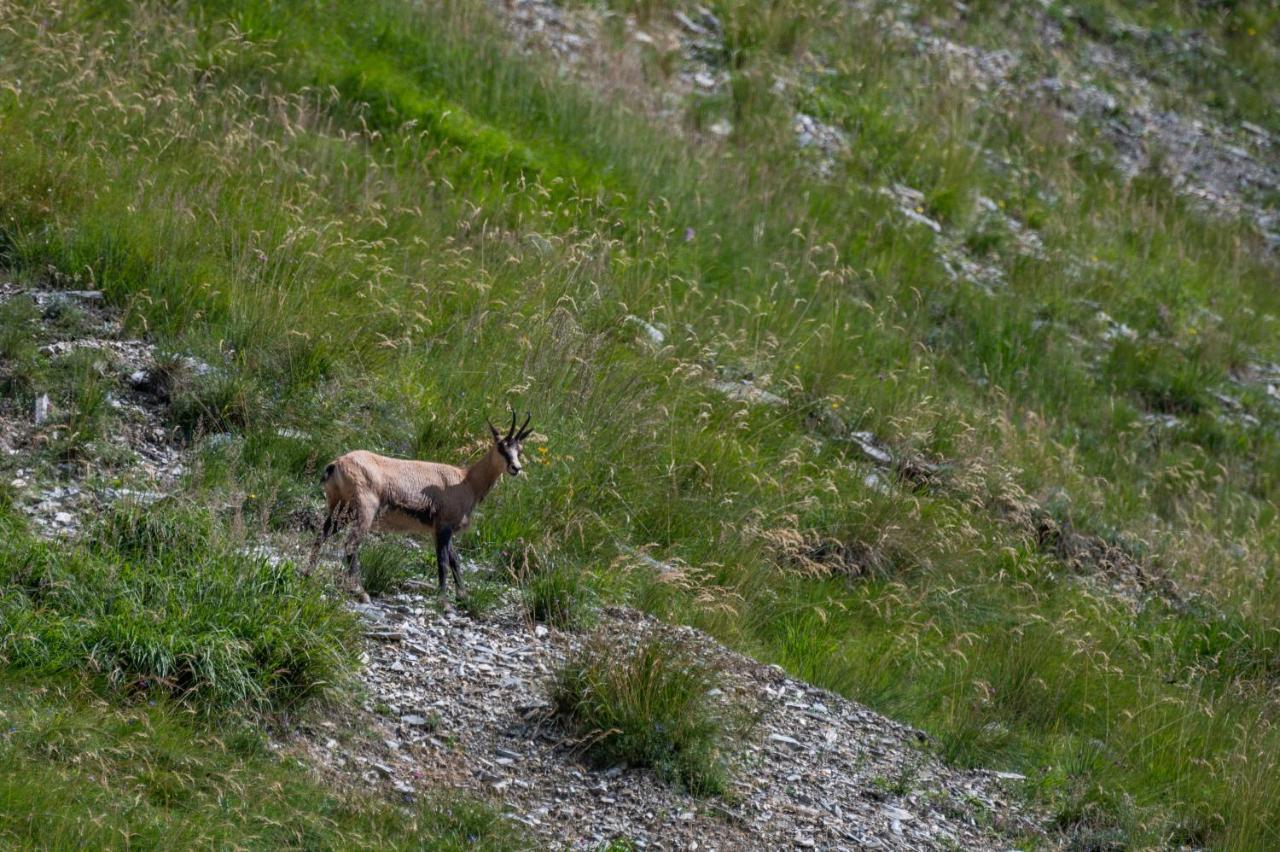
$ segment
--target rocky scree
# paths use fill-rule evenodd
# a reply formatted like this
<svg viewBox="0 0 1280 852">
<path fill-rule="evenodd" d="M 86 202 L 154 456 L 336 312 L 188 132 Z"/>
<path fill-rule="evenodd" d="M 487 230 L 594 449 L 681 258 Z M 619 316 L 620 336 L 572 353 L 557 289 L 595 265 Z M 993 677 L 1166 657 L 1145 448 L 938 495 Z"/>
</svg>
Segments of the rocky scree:
<svg viewBox="0 0 1280 852">
<path fill-rule="evenodd" d="M 82 352 L 103 384 L 110 426 L 94 438 L 93 456 L 110 461 L 102 464 L 92 459 L 58 460 L 41 455 L 40 450 L 72 429 L 47 388 L 36 386 L 33 402 L 27 405 L 19 394 L 10 394 L 0 404 L 0 453 L 9 490 L 16 504 L 44 534 L 70 535 L 79 531 L 98 506 L 121 499 L 146 504 L 161 498 L 185 472 L 184 450 L 167 419 L 169 370 L 180 369 L 204 375 L 213 368 L 191 357 L 178 358 L 175 365 L 161 366 L 155 347 L 146 341 L 124 337 L 120 316 L 106 305 L 101 291 L 34 288 L 7 282 L 0 285 L 0 309 L 5 309 L 5 323 L 29 325 L 8 332 L 35 338 L 37 357 L 52 366 Z M 9 377 L 21 368 L 13 362 L 1 366 Z"/>
<path fill-rule="evenodd" d="M 1250 221 L 1269 247 L 1280 250 L 1280 165 L 1275 140 L 1266 129 L 1244 120 L 1233 127 L 1201 105 L 1170 108 L 1169 85 L 1153 79 L 1117 45 L 1082 27 L 1083 47 L 1069 49 L 1063 27 L 1080 18 L 1067 6 L 1063 16 L 1051 15 L 1052 3 L 1027 4 L 1035 48 L 1053 58 L 1055 73 L 1046 76 L 1021 52 L 1009 48 L 987 49 L 955 40 L 941 29 L 919 21 L 913 4 L 859 0 L 848 7 L 886 41 L 939 66 L 953 82 L 968 85 L 991 104 L 1023 107 L 1035 103 L 1059 116 L 1074 133 L 1099 140 L 1095 156 L 1114 163 L 1126 180 L 1156 166 L 1169 176 L 1176 189 L 1208 213 Z M 565 72 L 594 85 L 626 79 L 624 94 L 678 129 L 690 98 L 723 94 L 730 83 L 722 23 L 703 5 L 650 16 L 646 20 L 585 5 L 566 7 L 550 0 L 512 0 L 491 5 L 524 49 L 551 51 Z M 797 109 L 792 121 L 796 145 L 819 176 L 832 178 L 850 143 L 844 130 Z M 1003 282 L 998 268 L 967 253 L 956 239 L 940 240 L 939 259 L 952 276 L 989 288 Z M 793 67 L 775 72 L 774 93 L 786 96 L 831 71 L 822 56 L 807 53 L 790 61 Z M 1199 33 L 1155 34 L 1129 24 L 1115 23 L 1124 41 L 1142 43 L 1164 38 L 1166 52 L 1191 55 L 1212 49 Z M 940 224 L 914 214 L 919 208 L 909 187 L 893 186 L 883 190 L 897 200 L 908 219 L 942 234 Z M 674 58 L 675 69 L 655 88 L 643 72 L 646 51 Z M 1015 220 L 1008 223 L 1019 253 L 1042 256 L 1037 236 Z M 708 138 L 731 136 L 734 126 L 724 117 L 706 126 Z M 607 47 L 609 25 L 622 29 L 624 46 L 620 53 Z M 977 203 L 1003 218 L 987 198 Z"/>
<path fill-rule="evenodd" d="M 499 800 L 544 843 L 588 850 L 619 839 L 650 849 L 988 849 L 1009 848 L 1014 838 L 1036 833 L 1042 820 L 1012 794 L 1021 777 L 1012 773 L 950 770 L 930 754 L 928 736 L 727 649 L 696 629 L 670 626 L 625 608 L 606 608 L 597 635 L 584 636 L 528 624 L 513 605 L 480 622 L 417 594 L 400 594 L 354 606 L 366 621 L 363 683 L 368 693 L 358 719 L 300 727 L 283 748 L 304 754 L 341 778 L 387 789 L 408 799 L 437 784 L 457 785 Z M 757 719 L 736 755 L 730 791 L 723 797 L 695 798 L 659 780 L 652 771 L 622 766 L 592 769 L 581 758 L 581 741 L 550 715 L 549 685 L 559 664 L 589 641 L 605 641 L 622 654 L 653 637 L 676 642 L 721 673 L 722 685 L 706 698 L 743 707 Z"/>
</svg>

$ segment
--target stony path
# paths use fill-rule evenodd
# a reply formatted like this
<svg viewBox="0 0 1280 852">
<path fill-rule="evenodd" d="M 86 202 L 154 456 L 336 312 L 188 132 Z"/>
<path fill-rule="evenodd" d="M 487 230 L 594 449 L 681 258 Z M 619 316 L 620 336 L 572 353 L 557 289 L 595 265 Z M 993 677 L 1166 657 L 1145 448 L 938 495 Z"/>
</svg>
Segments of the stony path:
<svg viewBox="0 0 1280 852">
<path fill-rule="evenodd" d="M 947 769 L 926 751 L 924 735 L 849 701 L 786 676 L 782 670 L 733 653 L 698 631 L 664 624 L 630 610 L 608 609 L 597 636 L 621 649 L 655 634 L 665 634 L 721 670 L 725 695 L 760 717 L 741 746 L 730 792 L 725 797 L 694 798 L 664 783 L 647 770 L 619 767 L 592 769 L 578 759 L 572 738 L 549 716 L 546 685 L 557 664 L 588 638 L 525 624 L 513 607 L 482 622 L 454 611 L 438 612 L 434 602 L 415 595 L 398 595 L 356 607 L 368 622 L 365 717 L 356 724 L 374 729 L 358 743 L 339 744 L 333 724 L 302 733 L 292 745 L 329 770 L 412 798 L 416 791 L 441 784 L 464 787 L 501 801 L 544 842 L 584 850 L 621 837 L 647 849 L 1005 849 L 1035 830 L 1035 821 L 1011 794 L 1018 775 Z"/>
</svg>

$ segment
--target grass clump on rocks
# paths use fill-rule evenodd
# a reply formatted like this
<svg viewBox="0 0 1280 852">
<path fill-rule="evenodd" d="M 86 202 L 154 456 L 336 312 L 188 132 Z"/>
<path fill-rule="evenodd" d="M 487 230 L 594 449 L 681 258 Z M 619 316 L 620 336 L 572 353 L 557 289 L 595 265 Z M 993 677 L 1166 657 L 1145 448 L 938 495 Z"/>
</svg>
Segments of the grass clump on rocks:
<svg viewBox="0 0 1280 852">
<path fill-rule="evenodd" d="M 567 662 L 554 680 L 552 696 L 557 712 L 572 723 L 588 743 L 587 754 L 600 764 L 626 763 L 635 766 L 652 767 L 663 779 L 679 784 L 695 795 L 711 795 L 725 793 L 729 780 L 725 745 L 736 723 L 732 713 L 710 698 L 716 687 L 715 671 L 677 644 L 652 638 L 625 654 L 603 641 L 589 646 Z"/>
</svg>

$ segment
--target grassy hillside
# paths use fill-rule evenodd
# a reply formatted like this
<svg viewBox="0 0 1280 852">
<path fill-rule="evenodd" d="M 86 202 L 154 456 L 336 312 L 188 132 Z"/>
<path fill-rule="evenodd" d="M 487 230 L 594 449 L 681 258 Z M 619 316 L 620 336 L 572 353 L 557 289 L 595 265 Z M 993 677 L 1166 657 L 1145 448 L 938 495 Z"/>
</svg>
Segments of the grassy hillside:
<svg viewBox="0 0 1280 852">
<path fill-rule="evenodd" d="M 1280 843 L 1280 733 L 1275 727 L 1280 598 L 1275 579 L 1280 411 L 1263 383 L 1232 383 L 1277 359 L 1275 262 L 1248 224 L 1202 216 L 1155 169 L 1125 181 L 1091 127 L 1072 131 L 1018 98 L 982 97 L 945 67 L 884 40 L 866 17 L 818 0 L 714 3 L 725 30 L 727 90 L 686 103 L 674 129 L 618 97 L 603 98 L 521 53 L 480 2 L 229 2 L 9 4 L 0 17 L 0 255 L 16 278 L 103 289 L 138 334 L 214 365 L 208 376 L 174 367 L 172 417 L 199 457 L 183 498 L 206 507 L 231 542 L 297 526 L 298 511 L 318 504 L 317 466 L 354 445 L 394 454 L 462 461 L 508 401 L 535 414 L 529 478 L 501 486 L 462 549 L 523 578 L 554 570 L 608 597 L 705 628 L 725 642 L 927 730 L 949 761 L 1025 772 L 1028 794 L 1052 810 L 1060 840 L 1259 849 Z M 1169 86 L 1232 119 L 1275 125 L 1277 14 L 1269 4 L 1080 3 L 1086 18 L 1202 29 L 1225 53 Z M 75 386 L 5 318 L 5 383 L 24 410 L 50 386 L 73 414 Z M 955 280 L 937 258 L 943 237 L 903 217 L 884 188 L 897 183 L 922 192 L 917 208 L 999 275 L 998 287 Z M 831 177 L 819 177 L 794 150 L 790 119 L 797 108 L 844 129 L 850 144 Z M 974 2 L 957 28 L 976 44 L 1021 44 L 1024 20 Z M 715 383 L 744 378 L 782 398 L 779 406 L 726 396 Z M 855 432 L 879 435 L 900 464 L 877 471 Z M 66 677 L 94 656 L 69 643 L 47 667 Z M 30 587 L 6 583 L 4 605 L 41 614 Z M 73 431 L 111 430 L 112 414 L 100 406 Z M 96 476 L 129 479 L 129 460 L 99 460 Z M 615 8 L 661 19 L 669 4 L 622 2 Z M 1023 253 L 1010 221 L 1034 231 L 1043 249 Z M 668 70 L 655 55 L 639 84 L 660 86 Z M 39 469 L 53 480 L 68 456 L 48 450 Z M 723 142 L 701 130 L 722 116 L 734 127 Z M 919 12 L 938 21 L 955 12 L 941 2 Z M 825 56 L 829 74 L 804 71 L 812 54 Z M 23 654 L 3 645 L 10 669 L 27 667 Z M 128 584 L 128 573 L 105 572 L 93 582 Z M 75 601 L 90 620 L 105 617 L 92 601 Z M 639 553 L 679 567 L 657 574 Z M 252 606 L 229 594 L 227 618 Z M 339 617 L 316 640 L 341 640 Z M 657 343 L 633 317 L 664 331 Z M 299 690 L 325 678 L 300 673 Z"/>
</svg>

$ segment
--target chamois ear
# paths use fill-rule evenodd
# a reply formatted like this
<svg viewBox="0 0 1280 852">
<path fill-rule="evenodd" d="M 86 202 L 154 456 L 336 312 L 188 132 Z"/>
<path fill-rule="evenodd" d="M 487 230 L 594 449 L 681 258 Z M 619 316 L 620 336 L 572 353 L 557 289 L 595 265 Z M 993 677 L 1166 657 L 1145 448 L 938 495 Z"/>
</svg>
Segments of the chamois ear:
<svg viewBox="0 0 1280 852">
<path fill-rule="evenodd" d="M 500 443 L 502 439 L 500 434 L 496 427 L 491 422 L 487 417 L 486 422 L 495 443 Z"/>
<path fill-rule="evenodd" d="M 520 427 L 515 436 L 515 440 L 518 442 L 522 441 L 529 435 L 532 430 L 528 428 L 531 417 L 531 413 L 526 411 L 526 419 Z"/>
</svg>

